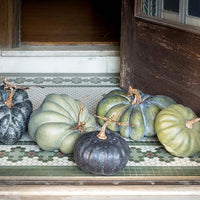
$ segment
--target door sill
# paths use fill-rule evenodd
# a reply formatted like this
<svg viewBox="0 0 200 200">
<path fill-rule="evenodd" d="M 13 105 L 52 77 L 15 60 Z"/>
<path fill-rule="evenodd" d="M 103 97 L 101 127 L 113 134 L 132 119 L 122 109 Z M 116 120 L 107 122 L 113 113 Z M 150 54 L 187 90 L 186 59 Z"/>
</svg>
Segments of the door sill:
<svg viewBox="0 0 200 200">
<path fill-rule="evenodd" d="M 119 73 L 120 69 L 120 65 L 119 46 L 111 45 L 85 45 L 51 46 L 34 46 L 24 45 L 19 48 L 0 51 L 0 64 L 2 73 Z"/>
<path fill-rule="evenodd" d="M 108 56 L 119 56 L 120 50 L 120 46 L 118 45 L 108 45 L 103 44 L 99 45 L 58 45 L 52 46 L 44 45 L 40 46 L 40 45 L 35 46 L 31 45 L 22 45 L 21 47 L 7 50 L 7 49 L 1 51 L 1 56 L 7 56 L 5 57 L 13 56 L 17 56 L 22 57 L 26 56 L 31 57 L 31 56 L 36 57 L 34 56 L 43 57 L 47 57 L 52 56 L 59 57 L 65 56 L 63 57 L 70 56 L 79 56 Z"/>
</svg>

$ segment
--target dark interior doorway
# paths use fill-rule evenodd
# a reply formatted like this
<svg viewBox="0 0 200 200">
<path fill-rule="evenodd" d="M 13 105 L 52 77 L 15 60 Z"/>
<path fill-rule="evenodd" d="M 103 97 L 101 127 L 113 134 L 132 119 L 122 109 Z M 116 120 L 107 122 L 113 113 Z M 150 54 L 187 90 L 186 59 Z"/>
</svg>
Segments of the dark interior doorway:
<svg viewBox="0 0 200 200">
<path fill-rule="evenodd" d="M 120 41 L 120 32 L 121 10 L 121 0 L 52 0 L 22 0 L 22 27 L 21 32 L 22 40 L 22 44 L 35 45 L 60 45 L 83 44 L 110 44 L 119 45 Z"/>
</svg>

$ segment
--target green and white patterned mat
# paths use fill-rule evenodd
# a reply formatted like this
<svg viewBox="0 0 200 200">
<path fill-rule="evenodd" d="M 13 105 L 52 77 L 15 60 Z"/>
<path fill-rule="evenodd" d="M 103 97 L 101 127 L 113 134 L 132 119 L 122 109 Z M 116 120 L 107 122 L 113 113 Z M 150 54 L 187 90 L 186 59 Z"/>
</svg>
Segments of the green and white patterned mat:
<svg viewBox="0 0 200 200">
<path fill-rule="evenodd" d="M 28 136 L 24 136 L 21 141 L 14 145 L 0 145 L 0 176 L 92 176 L 92 174 L 85 173 L 78 169 L 73 159 L 73 155 L 65 155 L 58 151 L 50 152 L 42 150 L 38 148 L 37 144 L 29 139 Z M 191 157 L 185 158 L 180 158 L 172 156 L 164 150 L 163 146 L 158 142 L 156 138 L 149 139 L 144 139 L 138 142 L 128 141 L 129 146 L 131 150 L 130 158 L 125 169 L 115 176 L 200 176 L 200 154 L 197 154 Z"/>
<path fill-rule="evenodd" d="M 53 75 L 35 74 L 6 74 L 9 82 L 22 85 L 38 85 L 38 84 L 46 86 L 44 89 L 38 88 L 33 88 L 27 91 L 35 109 L 40 105 L 47 94 L 54 93 L 65 93 L 77 99 L 83 99 L 86 95 L 90 95 L 85 101 L 85 105 L 93 115 L 95 112 L 97 103 L 103 96 L 105 94 L 118 87 L 119 79 L 118 74 L 91 74 L 87 75 L 75 74 L 59 74 Z M 74 177 L 83 176 L 90 177 L 94 175 L 85 173 L 77 167 L 73 159 L 73 155 L 65 155 L 58 151 L 52 152 L 44 151 L 40 149 L 35 142 L 30 139 L 30 138 L 27 132 L 16 145 L 6 145 L 0 144 L 0 176 L 47 176 Z M 134 176 L 139 177 L 151 176 L 155 177 L 162 176 L 200 176 L 200 153 L 187 158 L 183 158 L 175 157 L 166 152 L 163 146 L 159 142 L 155 136 L 151 138 L 145 138 L 140 141 L 135 141 L 127 140 L 128 143 L 131 150 L 130 158 L 125 169 L 116 175 L 118 177 L 126 176 L 130 177 Z M 4 74 L 0 74 L 0 80 L 6 75 Z M 69 82 L 66 80 L 72 80 Z"/>
</svg>

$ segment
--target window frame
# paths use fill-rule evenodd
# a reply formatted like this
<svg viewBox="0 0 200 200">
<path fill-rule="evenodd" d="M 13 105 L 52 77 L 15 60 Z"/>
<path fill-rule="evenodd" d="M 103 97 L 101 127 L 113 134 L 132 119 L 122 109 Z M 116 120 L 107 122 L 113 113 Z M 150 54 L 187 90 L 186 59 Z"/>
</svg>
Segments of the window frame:
<svg viewBox="0 0 200 200">
<path fill-rule="evenodd" d="M 161 18 L 162 14 L 162 12 L 158 12 L 158 13 L 156 17 L 143 14 L 143 0 L 135 0 L 135 13 L 134 15 L 136 19 L 139 19 L 147 21 L 151 23 L 178 29 L 187 32 L 200 35 L 200 26 L 194 26 L 187 23 L 182 23 L 182 21 L 186 22 L 188 18 L 188 16 L 191 17 L 186 12 L 185 16 L 182 12 L 180 13 L 179 11 L 179 19 L 181 19 L 181 22 L 180 20 L 176 21 L 170 21 L 164 18 Z M 188 0 L 182 0 L 179 2 L 181 2 L 180 6 L 183 7 L 184 11 L 185 9 L 189 10 L 188 9 L 185 5 L 188 5 Z M 160 3 L 160 7 L 162 10 L 163 6 L 163 3 Z M 192 18 L 196 18 L 194 17 L 192 16 Z M 199 17 L 199 21 L 200 23 L 200 19 Z M 164 1 L 162 0 L 161 0 L 162 2 Z"/>
</svg>

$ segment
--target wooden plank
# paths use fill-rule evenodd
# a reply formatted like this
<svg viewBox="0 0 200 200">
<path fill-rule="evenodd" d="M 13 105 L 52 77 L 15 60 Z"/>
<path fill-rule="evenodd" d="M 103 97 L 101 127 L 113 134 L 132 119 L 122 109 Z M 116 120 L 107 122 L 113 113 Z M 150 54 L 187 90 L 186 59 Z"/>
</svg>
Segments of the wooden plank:
<svg viewBox="0 0 200 200">
<path fill-rule="evenodd" d="M 95 185 L 117 185 L 121 186 L 126 185 L 177 185 L 200 185 L 200 177 L 198 176 L 146 176 L 148 177 L 142 176 L 123 176 L 119 177 L 115 176 L 103 176 L 101 177 L 95 176 L 88 177 L 84 176 L 80 177 L 72 176 L 65 176 L 61 177 L 57 176 L 48 176 L 50 177 L 44 176 L 0 176 L 0 186 L 5 185 L 3 186 L 16 185 Z"/>
<path fill-rule="evenodd" d="M 120 81 L 120 86 L 126 89 L 129 85 L 133 85 L 133 78 L 130 74 L 134 74 L 134 53 L 135 49 L 134 38 L 135 31 L 134 30 L 134 1 L 132 0 L 122 0 L 121 22 L 121 32 L 120 51 L 121 56 L 120 60 L 121 64 Z"/>
<path fill-rule="evenodd" d="M 8 48 L 15 47 L 19 46 L 20 42 L 20 22 L 21 0 L 0 0 L 0 48 Z"/>
<path fill-rule="evenodd" d="M 103 200 L 107 199 L 112 200 L 119 200 L 123 199 L 130 200 L 153 200 L 157 199 L 168 200 L 187 200 L 191 199 L 195 200 L 199 200 L 200 196 L 200 185 L 193 186 L 187 185 L 188 186 L 160 185 L 159 186 L 153 185 L 126 185 L 122 186 L 114 185 L 91 185 L 87 186 L 77 185 L 73 186 L 67 185 L 54 185 L 50 186 L 46 185 L 19 185 L 17 186 L 0 186 L 0 198 L 7 199 L 19 199 L 23 200 L 30 199 L 36 200 L 39 198 L 51 200 L 60 200 L 65 199 L 72 200 L 78 199 L 83 200 L 85 199 L 90 200 L 94 199 L 99 200 Z"/>
<path fill-rule="evenodd" d="M 200 81 L 200 36 L 195 34 L 188 33 L 183 31 L 154 24 L 149 24 L 143 21 L 136 21 L 136 41 L 135 48 L 136 48 L 134 68 L 134 86 L 138 87 L 146 93 L 157 94 L 163 94 L 168 95 L 175 99 L 179 103 L 181 103 L 194 109 L 197 114 L 200 114 L 200 87 L 199 89 Z"/>
</svg>

